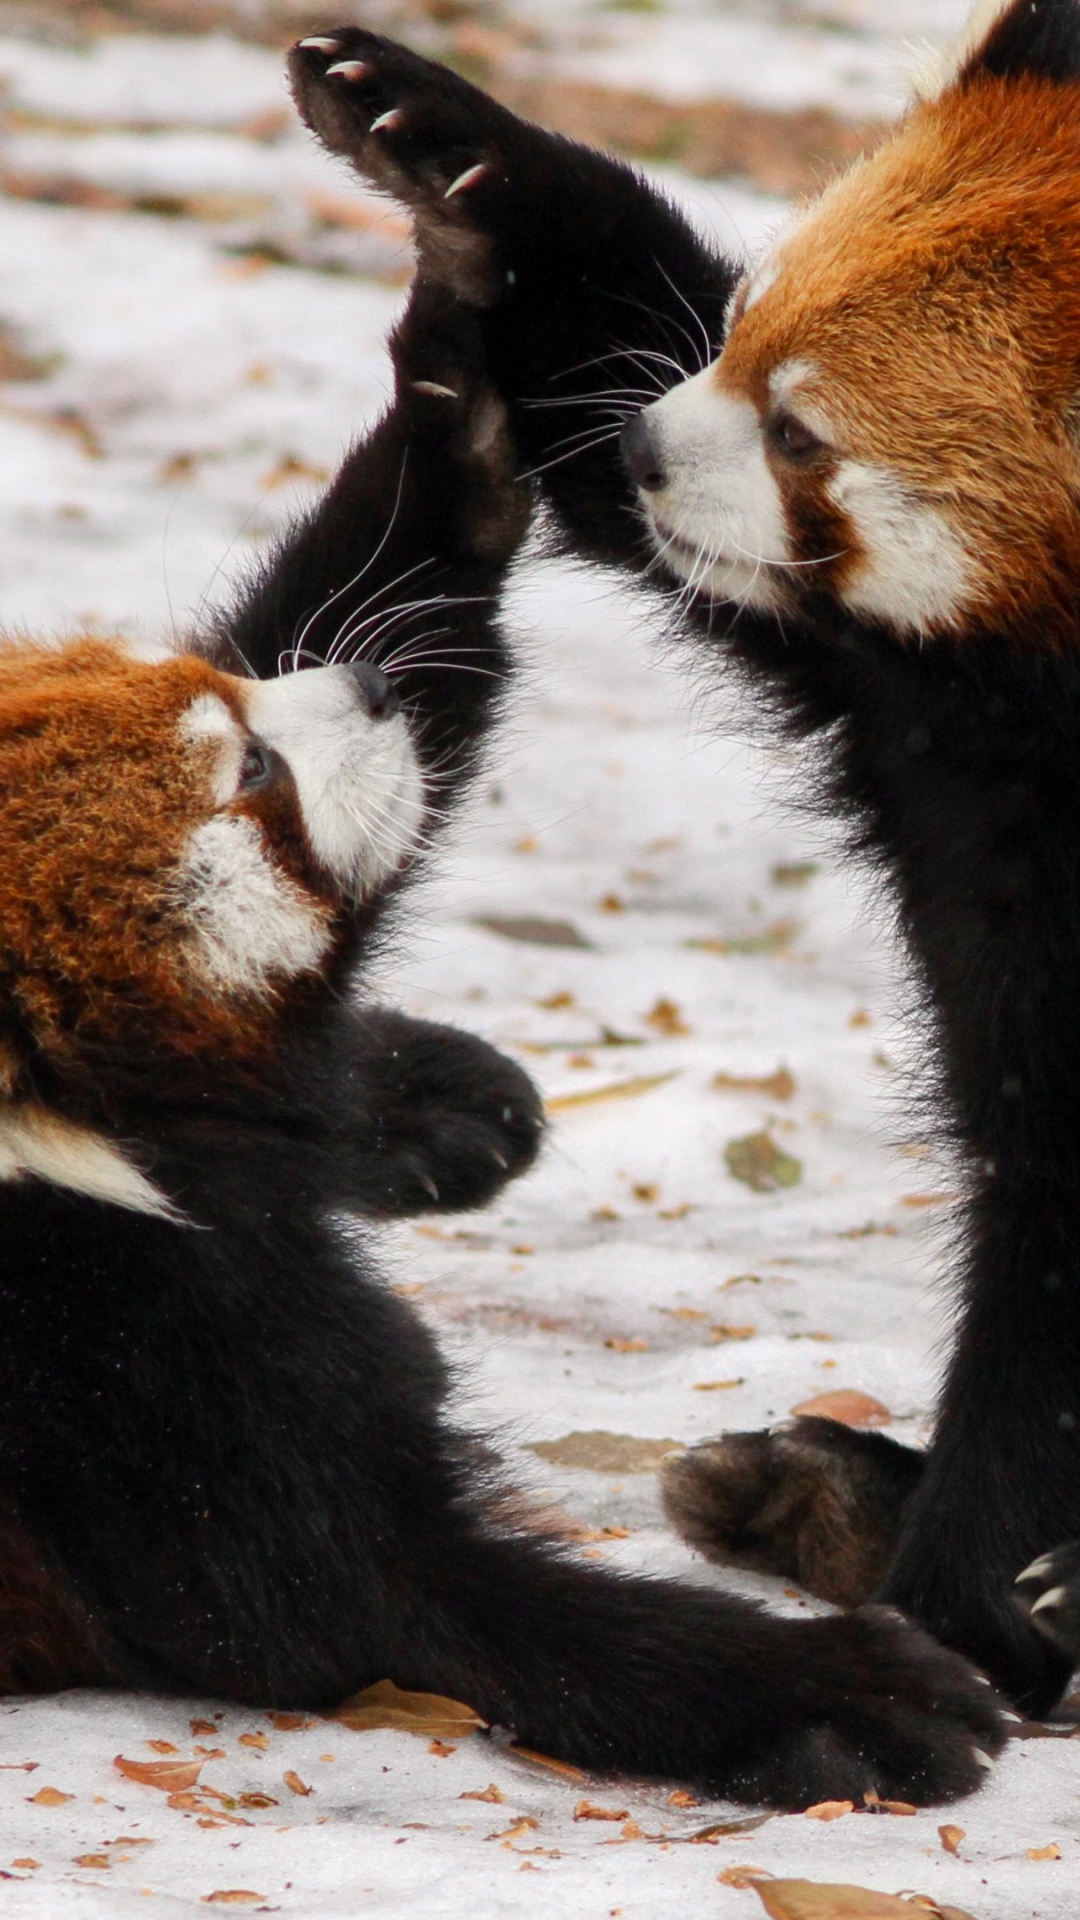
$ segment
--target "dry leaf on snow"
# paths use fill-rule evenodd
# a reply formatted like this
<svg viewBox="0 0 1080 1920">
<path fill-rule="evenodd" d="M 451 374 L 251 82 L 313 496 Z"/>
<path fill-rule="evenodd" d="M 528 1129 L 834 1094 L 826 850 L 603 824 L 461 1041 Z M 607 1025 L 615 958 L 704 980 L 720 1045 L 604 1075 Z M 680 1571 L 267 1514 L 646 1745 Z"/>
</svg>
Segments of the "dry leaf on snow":
<svg viewBox="0 0 1080 1920">
<path fill-rule="evenodd" d="M 966 1836 L 965 1831 L 957 1826 L 948 1824 L 939 1826 L 938 1833 L 944 1850 L 949 1854 L 957 1855 L 960 1844 Z"/>
<path fill-rule="evenodd" d="M 547 1461 L 564 1467 L 584 1468 L 597 1472 L 615 1474 L 655 1473 L 669 1454 L 682 1450 L 682 1443 L 672 1439 L 649 1439 L 601 1430 L 578 1430 L 551 1441 L 531 1443 L 526 1449 Z"/>
<path fill-rule="evenodd" d="M 725 1092 L 745 1092 L 762 1094 L 771 1099 L 786 1101 L 792 1098 L 796 1090 L 796 1081 L 787 1067 L 780 1067 L 769 1076 L 743 1076 L 720 1072 L 715 1074 L 711 1083 L 714 1090 Z"/>
<path fill-rule="evenodd" d="M 974 1920 L 972 1916 L 956 1908 L 905 1898 L 851 1885 L 814 1883 L 804 1880 L 767 1880 L 754 1878 L 746 1882 L 757 1894 L 771 1920 L 915 1920 L 921 1915 L 942 1920 Z"/>
<path fill-rule="evenodd" d="M 289 1791 L 296 1795 L 304 1797 L 312 1795 L 314 1790 L 311 1786 L 307 1785 L 295 1771 L 290 1769 L 283 1774 L 283 1781 Z"/>
<path fill-rule="evenodd" d="M 57 1807 L 70 1801 L 74 1796 L 63 1792 L 55 1788 L 46 1786 L 42 1788 L 32 1796 L 28 1796 L 29 1803 L 48 1807 Z"/>
<path fill-rule="evenodd" d="M 798 1184 L 802 1176 L 802 1163 L 795 1157 L 785 1153 L 765 1129 L 730 1141 L 724 1149 L 724 1158 L 732 1176 L 756 1192 L 769 1193 Z"/>
<path fill-rule="evenodd" d="M 603 1821 L 622 1822 L 629 1818 L 628 1809 L 612 1809 L 603 1807 L 586 1799 L 582 1799 L 574 1806 L 573 1817 L 575 1821 Z"/>
<path fill-rule="evenodd" d="M 180 1792 L 196 1786 L 205 1761 L 166 1760 L 151 1762 L 132 1761 L 119 1755 L 114 1758 L 114 1765 L 121 1774 L 134 1781 L 168 1793 Z"/>
<path fill-rule="evenodd" d="M 581 1091 L 553 1097 L 545 1101 L 545 1110 L 549 1114 L 595 1104 L 640 1096 L 677 1077 L 677 1071 L 669 1071 L 661 1074 L 642 1076 Z"/>
<path fill-rule="evenodd" d="M 583 949 L 591 945 L 569 921 L 527 916 L 509 916 L 491 915 L 477 917 L 473 923 L 510 941 L 536 945 Z"/>
<path fill-rule="evenodd" d="M 848 1426 L 868 1428 L 884 1426 L 890 1423 L 893 1417 L 887 1408 L 873 1397 L 858 1390 L 836 1389 L 815 1395 L 793 1407 L 790 1411 L 795 1415 L 809 1415 L 832 1419 Z"/>
<path fill-rule="evenodd" d="M 236 1905 L 251 1905 L 264 1903 L 266 1895 L 246 1889 L 217 1890 L 203 1897 L 203 1904 Z"/>
<path fill-rule="evenodd" d="M 345 1701 L 334 1714 L 327 1716 L 356 1731 L 398 1729 L 422 1735 L 428 1738 L 463 1738 L 477 1730 L 486 1728 L 487 1723 L 468 1706 L 443 1696 L 399 1690 L 391 1680 L 383 1680 Z"/>
<path fill-rule="evenodd" d="M 515 1741 L 508 1750 L 517 1757 L 556 1773 L 572 1781 L 584 1783 L 587 1778 L 585 1771 L 573 1764 L 519 1745 Z"/>
</svg>

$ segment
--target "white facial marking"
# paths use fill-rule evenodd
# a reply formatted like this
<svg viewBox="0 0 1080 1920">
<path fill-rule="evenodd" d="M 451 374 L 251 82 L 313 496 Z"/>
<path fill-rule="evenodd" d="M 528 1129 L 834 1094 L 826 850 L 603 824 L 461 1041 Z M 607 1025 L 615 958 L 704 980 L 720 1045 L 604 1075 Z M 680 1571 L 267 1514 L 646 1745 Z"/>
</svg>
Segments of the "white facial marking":
<svg viewBox="0 0 1080 1920">
<path fill-rule="evenodd" d="M 972 586 L 970 561 L 957 537 L 939 512 L 913 497 L 894 473 L 869 462 L 844 461 L 831 481 L 829 492 L 836 506 L 852 521 L 865 554 L 855 578 L 843 590 L 843 600 L 854 612 L 885 621 L 903 631 L 925 632 L 955 623 Z"/>
<path fill-rule="evenodd" d="M 316 969 L 328 951 L 329 935 L 326 916 L 301 888 L 279 871 L 264 847 L 261 831 L 255 821 L 239 814 L 219 814 L 196 829 L 190 838 L 173 896 L 188 930 L 193 959 L 213 990 L 262 992 L 272 988 L 275 976 L 291 978 Z"/>
<path fill-rule="evenodd" d="M 244 687 L 251 729 L 283 755 L 293 773 L 310 847 L 340 887 L 362 897 L 383 883 L 418 846 L 424 810 L 422 775 L 403 715 L 375 720 L 367 714 L 357 682 L 346 666 L 334 666 L 304 671 Z"/>
<path fill-rule="evenodd" d="M 26 1105 L 0 1108 L 0 1181 L 17 1181 L 31 1176 L 108 1203 L 180 1222 L 183 1218 L 145 1175 L 130 1163 L 119 1149 L 90 1129 L 79 1127 L 37 1107 Z"/>
<path fill-rule="evenodd" d="M 791 359 L 778 365 L 771 373 L 768 381 L 770 397 L 774 406 L 780 408 L 791 404 L 805 384 L 814 377 L 817 369 L 813 362 L 799 359 Z"/>
<path fill-rule="evenodd" d="M 666 484 L 659 491 L 640 495 L 652 522 L 652 533 L 666 564 L 685 579 L 719 597 L 745 602 L 765 611 L 778 610 L 784 603 L 781 584 L 767 573 L 770 564 L 782 566 L 791 556 L 781 496 L 766 457 L 760 420 L 753 403 L 720 390 L 712 367 L 677 386 L 645 412 Z"/>
<path fill-rule="evenodd" d="M 244 735 L 236 720 L 223 700 L 215 694 L 207 692 L 195 697 L 182 717 L 179 728 L 183 737 L 194 742 L 208 741 L 215 747 L 213 780 L 215 800 L 222 805 L 233 797 L 236 791 L 244 749 Z"/>
<path fill-rule="evenodd" d="M 988 38 L 991 30 L 999 18 L 1013 4 L 1013 0 L 978 0 L 958 40 L 942 53 L 932 53 L 918 61 L 913 76 L 913 86 L 916 97 L 928 101 L 939 98 L 958 78 L 972 57 Z"/>
</svg>

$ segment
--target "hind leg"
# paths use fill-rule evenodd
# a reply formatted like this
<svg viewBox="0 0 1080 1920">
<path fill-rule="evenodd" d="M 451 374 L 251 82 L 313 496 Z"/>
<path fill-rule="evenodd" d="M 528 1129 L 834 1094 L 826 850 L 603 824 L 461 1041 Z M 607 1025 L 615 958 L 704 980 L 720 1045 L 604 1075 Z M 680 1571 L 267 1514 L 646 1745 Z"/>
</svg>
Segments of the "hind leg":
<svg viewBox="0 0 1080 1920">
<path fill-rule="evenodd" d="M 872 1596 L 884 1576 L 895 1545 L 904 1508 L 923 1472 L 923 1455 L 880 1434 L 858 1431 L 827 1419 L 803 1417 L 766 1432 L 733 1433 L 685 1452 L 665 1467 L 661 1492 L 668 1516 L 689 1543 L 711 1560 L 790 1578 L 821 1598 L 845 1607 L 858 1606 Z"/>
</svg>

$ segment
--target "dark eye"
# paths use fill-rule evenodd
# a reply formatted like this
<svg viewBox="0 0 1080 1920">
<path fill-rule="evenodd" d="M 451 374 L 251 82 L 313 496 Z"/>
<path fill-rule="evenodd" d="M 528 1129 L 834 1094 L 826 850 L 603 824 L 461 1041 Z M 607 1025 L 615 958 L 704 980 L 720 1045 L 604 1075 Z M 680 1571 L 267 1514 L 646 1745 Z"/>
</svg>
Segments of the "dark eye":
<svg viewBox="0 0 1080 1920">
<path fill-rule="evenodd" d="M 775 417 L 769 424 L 768 435 L 773 449 L 785 458 L 795 463 L 805 463 L 821 451 L 825 443 L 791 413 L 784 413 Z"/>
<path fill-rule="evenodd" d="M 263 787 L 269 783 L 273 772 L 273 760 L 269 749 L 259 741 L 253 740 L 247 743 L 241 764 L 238 783 L 240 791 L 249 792 Z"/>
</svg>

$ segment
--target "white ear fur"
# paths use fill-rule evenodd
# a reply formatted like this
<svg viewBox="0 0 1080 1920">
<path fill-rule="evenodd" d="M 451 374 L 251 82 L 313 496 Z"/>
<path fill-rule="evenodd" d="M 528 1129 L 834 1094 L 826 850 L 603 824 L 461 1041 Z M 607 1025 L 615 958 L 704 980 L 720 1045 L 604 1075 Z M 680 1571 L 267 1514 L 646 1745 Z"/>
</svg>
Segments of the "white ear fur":
<svg viewBox="0 0 1080 1920">
<path fill-rule="evenodd" d="M 938 98 L 954 85 L 968 63 L 985 41 L 996 22 L 1014 4 L 1014 0 L 976 0 L 976 4 L 958 41 L 950 48 L 942 50 L 928 50 L 924 58 L 919 61 L 912 77 L 913 89 L 916 99 L 929 102 Z"/>
</svg>

